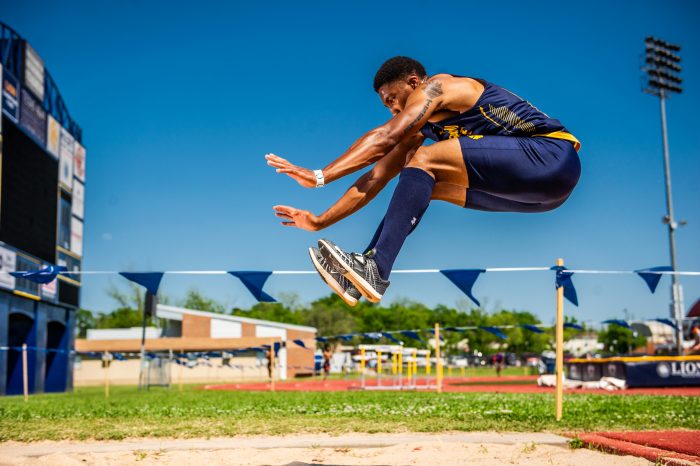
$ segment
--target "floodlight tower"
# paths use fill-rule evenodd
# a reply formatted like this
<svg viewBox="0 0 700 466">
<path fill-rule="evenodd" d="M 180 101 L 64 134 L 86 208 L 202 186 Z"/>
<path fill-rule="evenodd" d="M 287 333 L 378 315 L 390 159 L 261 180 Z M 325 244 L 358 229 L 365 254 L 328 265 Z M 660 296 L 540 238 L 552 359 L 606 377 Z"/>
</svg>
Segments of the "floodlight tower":
<svg viewBox="0 0 700 466">
<path fill-rule="evenodd" d="M 682 93 L 680 73 L 682 69 L 679 64 L 681 59 L 677 53 L 681 50 L 679 46 L 654 37 L 648 36 L 645 40 L 646 55 L 645 64 L 641 69 L 646 73 L 644 91 L 660 98 L 660 107 L 662 131 L 666 201 L 667 213 L 662 220 L 668 227 L 671 264 L 673 270 L 677 271 L 676 255 L 675 230 L 687 222 L 683 221 L 677 223 L 674 218 L 672 199 L 671 179 L 668 144 L 665 100 L 672 93 Z M 683 335 L 682 331 L 683 305 L 683 296 L 682 287 L 678 279 L 678 275 L 672 275 L 671 304 L 671 317 L 675 320 L 676 328 L 676 340 L 678 355 L 682 354 Z"/>
</svg>

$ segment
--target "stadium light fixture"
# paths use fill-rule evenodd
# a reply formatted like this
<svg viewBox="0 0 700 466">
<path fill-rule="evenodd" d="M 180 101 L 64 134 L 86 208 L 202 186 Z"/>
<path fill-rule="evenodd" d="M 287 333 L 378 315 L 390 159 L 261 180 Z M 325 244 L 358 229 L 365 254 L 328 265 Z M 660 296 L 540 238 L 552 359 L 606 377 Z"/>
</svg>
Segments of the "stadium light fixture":
<svg viewBox="0 0 700 466">
<path fill-rule="evenodd" d="M 675 230 L 680 226 L 684 226 L 687 222 L 683 220 L 676 222 L 674 218 L 673 209 L 666 115 L 665 100 L 673 93 L 683 93 L 681 73 L 682 69 L 680 65 L 681 58 L 678 54 L 681 50 L 681 45 L 673 44 L 655 37 L 649 36 L 645 38 L 645 60 L 642 69 L 645 73 L 644 92 L 659 97 L 660 101 L 664 165 L 666 202 L 667 212 L 662 221 L 668 228 L 671 263 L 673 270 L 677 270 L 675 235 Z M 671 316 L 675 321 L 677 351 L 679 355 L 683 355 L 683 291 L 677 275 L 672 275 L 671 302 Z"/>
</svg>

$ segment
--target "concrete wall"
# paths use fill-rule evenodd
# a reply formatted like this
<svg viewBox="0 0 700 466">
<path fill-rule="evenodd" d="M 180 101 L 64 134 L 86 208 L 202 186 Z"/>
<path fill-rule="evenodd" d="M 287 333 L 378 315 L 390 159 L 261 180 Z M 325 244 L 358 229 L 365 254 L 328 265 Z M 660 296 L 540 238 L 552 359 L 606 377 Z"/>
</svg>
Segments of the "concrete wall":
<svg viewBox="0 0 700 466">
<path fill-rule="evenodd" d="M 178 385 L 181 378 L 183 383 L 233 383 L 268 379 L 266 360 L 253 357 L 237 357 L 230 360 L 231 367 L 223 366 L 221 358 L 209 358 L 210 367 L 200 365 L 194 368 L 188 368 L 175 364 L 171 364 L 171 384 Z M 103 385 L 107 374 L 100 361 L 91 359 L 78 362 L 75 367 L 74 378 L 76 386 L 90 386 Z M 108 372 L 110 384 L 119 385 L 137 385 L 139 380 L 140 360 L 136 359 L 131 359 L 124 361 L 115 360 L 111 364 Z"/>
</svg>

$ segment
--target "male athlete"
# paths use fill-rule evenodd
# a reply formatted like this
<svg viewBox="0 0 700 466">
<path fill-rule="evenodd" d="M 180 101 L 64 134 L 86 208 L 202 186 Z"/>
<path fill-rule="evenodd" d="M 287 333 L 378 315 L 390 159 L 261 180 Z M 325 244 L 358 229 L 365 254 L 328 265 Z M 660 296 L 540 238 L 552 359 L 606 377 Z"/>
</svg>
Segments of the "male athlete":
<svg viewBox="0 0 700 466">
<path fill-rule="evenodd" d="M 499 212 L 543 213 L 558 207 L 569 197 L 580 176 L 579 142 L 562 124 L 511 92 L 481 79 L 442 74 L 429 77 L 421 64 L 412 58 L 398 56 L 390 59 L 381 66 L 374 79 L 374 89 L 393 116 L 387 123 L 368 132 L 354 143 L 345 153 L 322 170 L 308 170 L 273 154 L 266 155 L 268 165 L 291 177 L 304 187 L 319 187 L 373 164 L 372 170 L 361 176 L 347 192 L 323 214 L 317 216 L 308 211 L 281 205 L 273 207 L 277 216 L 285 220 L 281 224 L 313 231 L 323 229 L 352 214 L 368 203 L 400 172 L 400 177 L 386 214 L 363 254 L 347 252 L 325 238 L 318 241 L 318 249 L 310 248 L 309 252 L 314 266 L 330 287 L 350 305 L 354 305 L 361 295 L 371 302 L 379 302 L 387 289 L 392 266 L 406 238 L 418 224 L 431 199 L 443 200 L 471 209 Z M 422 147 L 426 137 L 438 142 Z"/>
</svg>

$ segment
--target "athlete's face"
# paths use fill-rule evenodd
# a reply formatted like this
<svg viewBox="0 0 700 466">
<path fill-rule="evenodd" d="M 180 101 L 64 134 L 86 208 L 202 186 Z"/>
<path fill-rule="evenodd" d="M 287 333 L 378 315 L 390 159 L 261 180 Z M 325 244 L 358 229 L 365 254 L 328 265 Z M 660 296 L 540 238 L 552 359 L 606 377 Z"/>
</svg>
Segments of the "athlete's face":
<svg viewBox="0 0 700 466">
<path fill-rule="evenodd" d="M 406 79 L 400 80 L 385 84 L 378 89 L 378 93 L 384 106 L 388 108 L 394 117 L 403 110 L 409 96 L 420 83 L 420 79 L 417 76 L 413 75 Z"/>
</svg>

